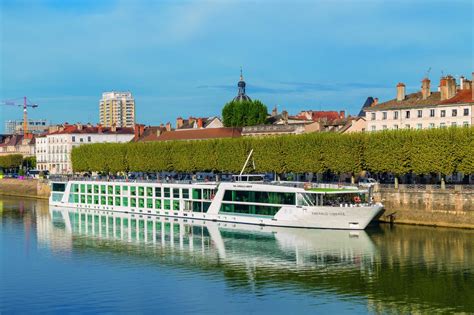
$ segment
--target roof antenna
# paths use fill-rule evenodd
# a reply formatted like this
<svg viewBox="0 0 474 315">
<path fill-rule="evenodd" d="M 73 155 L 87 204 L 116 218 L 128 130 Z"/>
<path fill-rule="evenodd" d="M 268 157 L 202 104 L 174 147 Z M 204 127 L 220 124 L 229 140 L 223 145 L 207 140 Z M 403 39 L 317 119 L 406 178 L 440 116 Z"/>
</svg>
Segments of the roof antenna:
<svg viewBox="0 0 474 315">
<path fill-rule="evenodd" d="M 425 77 L 428 78 L 429 78 L 429 74 L 430 74 L 432 68 L 430 66 L 426 72 Z"/>
</svg>

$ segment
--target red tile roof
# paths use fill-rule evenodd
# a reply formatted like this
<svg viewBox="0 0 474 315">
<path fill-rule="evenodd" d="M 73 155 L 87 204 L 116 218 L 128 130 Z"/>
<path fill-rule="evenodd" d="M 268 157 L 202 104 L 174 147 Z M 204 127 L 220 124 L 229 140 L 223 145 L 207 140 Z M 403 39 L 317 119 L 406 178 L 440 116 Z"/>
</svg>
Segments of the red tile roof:
<svg viewBox="0 0 474 315">
<path fill-rule="evenodd" d="M 49 135 L 58 134 L 90 134 L 99 133 L 99 127 L 97 126 L 91 126 L 83 125 L 81 129 L 76 125 L 65 125 L 64 128 L 54 132 L 50 132 Z M 134 134 L 134 129 L 132 128 L 116 128 L 116 131 L 112 131 L 112 128 L 107 127 L 103 127 L 100 129 L 102 129 L 101 133 L 106 134 Z"/>
<path fill-rule="evenodd" d="M 473 98 L 472 91 L 471 89 L 464 89 L 466 90 L 461 90 L 457 92 L 457 94 L 453 97 L 449 99 L 440 102 L 440 104 L 459 104 L 472 103 L 474 102 Z"/>
<path fill-rule="evenodd" d="M 208 129 L 193 129 L 187 130 L 171 131 L 165 132 L 158 137 L 156 141 L 188 140 L 199 140 L 221 138 L 235 138 L 241 136 L 241 128 L 210 128 Z"/>
</svg>

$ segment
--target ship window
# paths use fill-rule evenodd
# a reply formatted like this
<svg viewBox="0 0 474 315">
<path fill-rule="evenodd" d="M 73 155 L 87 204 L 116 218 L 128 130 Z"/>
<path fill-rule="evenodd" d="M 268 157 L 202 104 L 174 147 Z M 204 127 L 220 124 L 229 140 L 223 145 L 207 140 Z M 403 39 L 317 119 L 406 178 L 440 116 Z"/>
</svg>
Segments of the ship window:
<svg viewBox="0 0 474 315">
<path fill-rule="evenodd" d="M 101 205 L 105 205 L 106 203 L 106 197 L 105 196 L 101 196 Z"/>
<path fill-rule="evenodd" d="M 121 201 L 120 197 L 115 197 L 115 206 L 120 206 L 121 205 Z"/>
<path fill-rule="evenodd" d="M 182 189 L 182 195 L 183 199 L 189 199 L 189 189 Z"/>
<path fill-rule="evenodd" d="M 323 198 L 323 205 L 326 206 L 338 206 L 341 204 L 350 204 L 354 203 L 354 198 L 358 196 L 361 200 L 361 202 L 366 202 L 366 195 L 364 194 L 359 195 L 357 194 L 325 194 Z"/>
<path fill-rule="evenodd" d="M 94 193 L 97 194 L 99 193 L 99 186 L 98 185 L 94 185 Z"/>
<path fill-rule="evenodd" d="M 173 210 L 179 210 L 179 200 L 173 200 Z"/>
<path fill-rule="evenodd" d="M 128 198 L 127 197 L 123 197 L 122 200 L 122 202 L 123 206 L 127 207 L 128 205 Z"/>
<path fill-rule="evenodd" d="M 64 192 L 65 190 L 66 184 L 62 183 L 53 183 L 52 188 L 53 191 L 60 192 Z"/>
<path fill-rule="evenodd" d="M 198 200 L 202 199 L 202 190 L 200 189 L 192 189 L 192 198 Z"/>
<path fill-rule="evenodd" d="M 152 197 L 153 195 L 153 187 L 148 187 L 146 188 L 147 194 L 148 197 Z"/>
<path fill-rule="evenodd" d="M 108 200 L 107 205 L 112 206 L 113 206 L 113 197 L 112 196 L 108 196 L 107 202 Z"/>
<path fill-rule="evenodd" d="M 174 188 L 173 191 L 173 198 L 178 199 L 179 199 L 179 190 L 178 188 Z"/>
<path fill-rule="evenodd" d="M 100 196 L 96 195 L 94 197 L 94 204 L 97 205 L 99 204 L 99 197 Z"/>
<path fill-rule="evenodd" d="M 144 196 L 144 187 L 140 186 L 138 188 L 138 195 L 140 196 Z"/>
<path fill-rule="evenodd" d="M 280 207 L 266 206 L 249 205 L 235 204 L 223 203 L 220 208 L 220 212 L 231 213 L 236 213 L 254 215 L 273 216 L 279 211 Z"/>
<path fill-rule="evenodd" d="M 211 204 L 210 202 L 204 202 L 202 203 L 203 205 L 203 211 L 201 212 L 207 212 Z"/>
<path fill-rule="evenodd" d="M 81 203 L 85 203 L 85 197 L 86 199 L 85 195 L 80 195 L 80 201 Z"/>
<path fill-rule="evenodd" d="M 125 192 L 126 191 L 128 191 L 128 186 L 122 186 L 122 190 Z"/>
<path fill-rule="evenodd" d="M 80 191 L 81 193 L 85 193 L 85 184 L 81 184 L 80 187 Z"/>
<path fill-rule="evenodd" d="M 164 196 L 165 198 L 169 198 L 170 196 L 170 189 L 169 187 L 165 187 L 164 190 Z"/>
<path fill-rule="evenodd" d="M 155 187 L 155 197 L 161 197 L 162 194 L 161 187 Z"/>
<path fill-rule="evenodd" d="M 170 201 L 169 199 L 165 199 L 164 202 L 164 209 L 166 210 L 170 210 Z"/>
<path fill-rule="evenodd" d="M 87 195 L 87 202 L 88 204 L 92 204 L 92 195 Z"/>
<path fill-rule="evenodd" d="M 101 194 L 105 194 L 106 192 L 106 186 L 105 185 L 101 185 Z"/>
<path fill-rule="evenodd" d="M 241 191 L 225 190 L 223 201 L 233 201 L 244 202 L 261 203 L 282 204 L 295 205 L 295 193 L 270 192 L 260 191 Z"/>
<path fill-rule="evenodd" d="M 78 184 L 72 184 L 72 192 L 79 192 L 79 189 Z M 53 184 L 53 191 L 54 189 L 54 185 L 56 184 Z"/>
<path fill-rule="evenodd" d="M 153 208 L 153 199 L 149 198 L 147 198 L 147 208 Z"/>
<path fill-rule="evenodd" d="M 139 198 L 138 203 L 138 207 L 143 208 L 144 208 L 145 204 L 144 203 L 144 198 Z"/>
<path fill-rule="evenodd" d="M 155 202 L 155 209 L 161 209 L 161 201 L 160 199 L 156 199 Z"/>
<path fill-rule="evenodd" d="M 201 207 L 201 202 L 193 202 L 193 204 L 192 208 L 193 212 L 202 212 Z"/>
<path fill-rule="evenodd" d="M 79 203 L 79 195 L 78 194 L 74 194 L 73 197 L 74 204 L 75 203 Z"/>
<path fill-rule="evenodd" d="M 131 196 L 136 196 L 136 187 L 135 186 L 131 186 L 130 189 Z"/>
<path fill-rule="evenodd" d="M 113 186 L 112 185 L 108 185 L 107 189 L 108 193 L 108 194 L 112 195 L 113 193 Z"/>
<path fill-rule="evenodd" d="M 136 207 L 136 198 L 132 198 L 130 199 L 131 201 L 131 207 Z"/>
<path fill-rule="evenodd" d="M 116 195 L 120 195 L 121 193 L 121 188 L 118 184 L 116 187 L 115 185 L 115 193 Z"/>
<path fill-rule="evenodd" d="M 92 192 L 92 186 L 93 185 L 89 184 L 87 186 L 87 193 L 91 194 Z"/>
</svg>

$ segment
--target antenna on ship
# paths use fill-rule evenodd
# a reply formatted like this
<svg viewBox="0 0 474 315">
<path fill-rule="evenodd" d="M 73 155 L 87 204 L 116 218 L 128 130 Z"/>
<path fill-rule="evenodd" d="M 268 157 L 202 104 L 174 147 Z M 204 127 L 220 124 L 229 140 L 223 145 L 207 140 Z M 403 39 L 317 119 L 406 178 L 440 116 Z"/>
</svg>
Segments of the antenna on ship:
<svg viewBox="0 0 474 315">
<path fill-rule="evenodd" d="M 252 148 L 248 156 L 240 173 L 239 176 L 243 176 L 242 175 L 253 153 L 253 149 Z M 253 159 L 253 166 L 255 170 L 255 162 Z"/>
</svg>

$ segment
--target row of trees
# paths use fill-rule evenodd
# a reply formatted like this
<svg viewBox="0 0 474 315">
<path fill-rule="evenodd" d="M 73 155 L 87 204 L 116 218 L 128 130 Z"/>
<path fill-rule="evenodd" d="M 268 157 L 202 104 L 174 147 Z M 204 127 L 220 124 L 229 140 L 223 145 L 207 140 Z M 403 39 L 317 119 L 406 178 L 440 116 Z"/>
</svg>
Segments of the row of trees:
<svg viewBox="0 0 474 315">
<path fill-rule="evenodd" d="M 8 169 L 17 168 L 21 166 L 23 162 L 23 156 L 20 154 L 12 154 L 8 155 L 0 156 L 0 168 L 3 169 Z"/>
<path fill-rule="evenodd" d="M 77 172 L 94 171 L 109 173 L 115 173 L 132 171 L 139 172 L 173 171 L 182 172 L 208 171 L 236 173 L 240 171 L 250 150 L 254 148 L 255 172 L 275 172 L 280 174 L 291 172 L 302 173 L 306 172 L 321 173 L 328 171 L 339 174 L 344 173 L 356 174 L 362 171 L 381 173 L 389 172 L 397 176 L 412 172 L 416 174 L 427 174 L 434 173 L 447 175 L 456 172 L 467 174 L 474 174 L 474 128 L 449 128 L 445 129 L 388 131 L 373 133 L 340 134 L 330 133 L 319 133 L 273 137 L 253 138 L 221 139 L 201 141 L 182 141 L 166 142 L 84 145 L 73 149 L 72 154 L 73 169 Z"/>
</svg>

